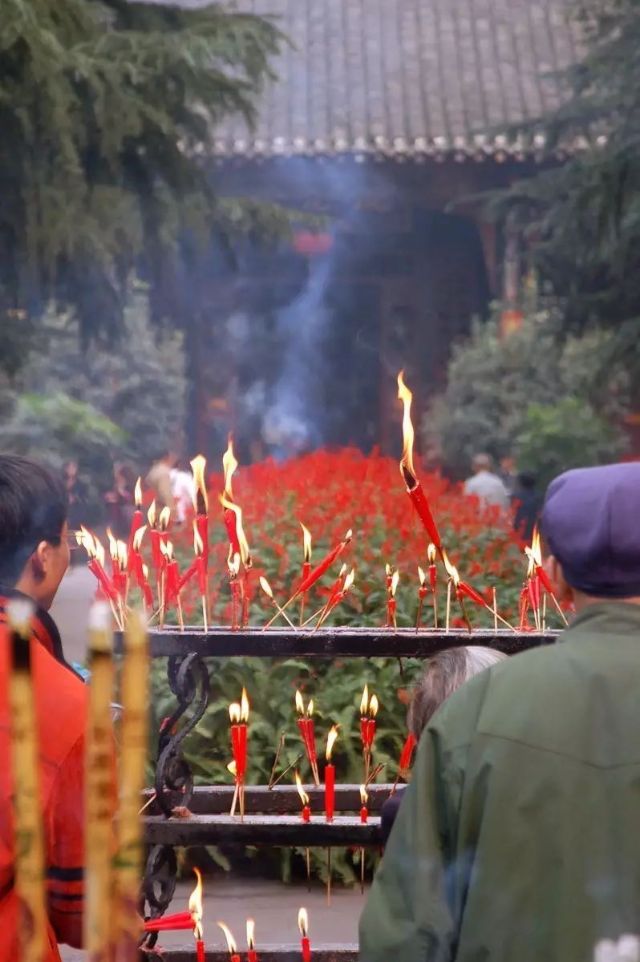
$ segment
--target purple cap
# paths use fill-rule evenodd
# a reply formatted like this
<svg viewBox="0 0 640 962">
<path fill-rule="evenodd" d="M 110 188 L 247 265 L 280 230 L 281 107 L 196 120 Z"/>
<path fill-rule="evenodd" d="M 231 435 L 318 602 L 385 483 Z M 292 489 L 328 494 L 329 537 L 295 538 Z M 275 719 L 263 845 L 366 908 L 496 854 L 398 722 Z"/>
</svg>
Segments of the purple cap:
<svg viewBox="0 0 640 962">
<path fill-rule="evenodd" d="M 560 561 L 566 581 L 577 590 L 596 597 L 617 598 L 640 596 L 640 461 L 567 471 L 552 481 L 548 488 L 542 513 L 541 528 L 550 551 Z"/>
</svg>

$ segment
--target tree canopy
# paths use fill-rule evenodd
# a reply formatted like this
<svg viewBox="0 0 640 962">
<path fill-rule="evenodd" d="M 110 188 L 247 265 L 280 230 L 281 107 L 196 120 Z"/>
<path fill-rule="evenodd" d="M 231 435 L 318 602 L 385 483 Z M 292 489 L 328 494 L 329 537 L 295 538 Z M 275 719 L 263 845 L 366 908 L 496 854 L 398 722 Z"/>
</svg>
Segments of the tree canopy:
<svg viewBox="0 0 640 962">
<path fill-rule="evenodd" d="M 640 122 L 640 0 L 581 0 L 573 6 L 585 40 L 585 56 L 566 75 L 568 95 L 564 106 L 552 116 L 541 118 L 550 151 L 560 148 L 570 153 L 563 166 L 553 166 L 528 181 L 521 181 L 506 195 L 506 202 L 521 209 L 536 239 L 535 254 L 543 276 L 551 282 L 555 293 L 563 298 L 566 326 L 577 330 L 597 321 L 618 329 L 612 348 L 640 368 L 640 276 L 636 270 L 640 251 Z"/>
<path fill-rule="evenodd" d="M 255 97 L 270 72 L 270 59 L 284 39 L 272 20 L 235 12 L 216 3 L 195 9 L 120 0 L 3 0 L 0 26 L 0 319 L 9 330 L 40 314 L 52 300 L 75 309 L 84 337 L 118 331 L 131 270 L 138 268 L 148 282 L 154 319 L 180 316 L 174 283 L 198 241 L 209 241 L 213 227 L 222 232 L 238 216 L 235 208 L 229 216 L 217 198 L 204 160 L 216 123 L 225 114 L 238 112 L 252 119 Z"/>
</svg>

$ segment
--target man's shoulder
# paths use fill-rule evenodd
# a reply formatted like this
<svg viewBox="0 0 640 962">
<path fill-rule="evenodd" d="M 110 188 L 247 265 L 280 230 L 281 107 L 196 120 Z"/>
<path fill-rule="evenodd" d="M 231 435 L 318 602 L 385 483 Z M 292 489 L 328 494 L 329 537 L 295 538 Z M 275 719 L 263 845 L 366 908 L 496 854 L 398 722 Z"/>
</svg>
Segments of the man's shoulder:
<svg viewBox="0 0 640 962">
<path fill-rule="evenodd" d="M 52 752 L 56 759 L 62 760 L 85 732 L 88 697 L 87 687 L 77 675 L 67 666 L 59 662 L 40 645 L 36 646 L 33 656 L 33 670 L 38 713 L 43 724 L 43 733 L 50 732 L 48 753 Z"/>
</svg>

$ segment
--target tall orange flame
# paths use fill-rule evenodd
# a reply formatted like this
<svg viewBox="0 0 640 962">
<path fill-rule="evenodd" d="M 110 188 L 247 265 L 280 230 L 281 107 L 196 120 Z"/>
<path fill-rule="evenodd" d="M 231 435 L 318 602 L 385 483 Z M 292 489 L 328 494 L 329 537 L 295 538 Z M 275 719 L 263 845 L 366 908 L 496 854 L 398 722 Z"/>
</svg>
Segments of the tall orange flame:
<svg viewBox="0 0 640 962">
<path fill-rule="evenodd" d="M 249 917 L 246 921 L 246 926 L 247 942 L 249 950 L 254 950 L 255 946 L 255 921 Z"/>
<path fill-rule="evenodd" d="M 325 753 L 326 761 L 329 762 L 331 761 L 332 754 L 335 743 L 338 737 L 338 728 L 334 724 L 328 733 Z"/>
<path fill-rule="evenodd" d="M 418 566 L 418 572 L 420 585 L 422 588 L 425 584 L 426 580 L 426 574 L 422 567 Z"/>
<path fill-rule="evenodd" d="M 206 459 L 203 455 L 199 454 L 190 462 L 195 484 L 194 499 L 194 507 L 197 512 L 198 509 L 197 498 L 198 492 L 201 496 L 206 510 L 208 510 L 208 495 L 205 476 L 206 470 Z"/>
<path fill-rule="evenodd" d="M 271 599 L 273 599 L 273 592 L 269 583 L 264 576 L 260 576 L 259 581 L 261 587 L 265 594 Z"/>
<path fill-rule="evenodd" d="M 306 908 L 300 907 L 298 914 L 298 924 L 299 930 L 303 938 L 307 936 L 309 928 L 309 924 L 308 915 Z"/>
<path fill-rule="evenodd" d="M 245 723 L 248 721 L 249 713 L 249 702 L 246 690 L 244 687 L 242 690 L 240 706 L 241 706 L 241 721 Z"/>
<path fill-rule="evenodd" d="M 360 707 L 360 713 L 362 717 L 367 714 L 369 703 L 369 693 L 368 686 L 369 685 L 365 684 L 361 700 Z"/>
<path fill-rule="evenodd" d="M 413 397 L 412 393 L 406 385 L 404 381 L 404 371 L 400 371 L 397 378 L 398 390 L 398 398 L 403 402 L 403 450 L 401 462 L 401 472 L 404 478 L 403 465 L 415 480 L 415 472 L 413 458 L 413 452 L 415 437 L 415 433 L 411 417 L 411 406 Z"/>
<path fill-rule="evenodd" d="M 142 486 L 141 477 L 138 477 L 134 489 L 134 500 L 136 508 L 139 509 L 142 507 Z"/>
<path fill-rule="evenodd" d="M 238 467 L 238 462 L 235 456 L 233 446 L 233 439 L 231 434 L 228 435 L 228 445 L 222 459 L 224 476 L 224 495 L 229 501 L 233 500 L 232 478 Z"/>
<path fill-rule="evenodd" d="M 229 705 L 229 714 L 230 720 L 232 724 L 239 724 L 241 717 L 241 708 L 240 704 L 234 702 Z"/>
<path fill-rule="evenodd" d="M 300 522 L 300 526 L 303 533 L 303 554 L 304 562 L 308 564 L 311 560 L 312 546 L 312 538 L 310 532 L 305 525 Z"/>
<path fill-rule="evenodd" d="M 147 525 L 143 525 L 135 532 L 132 543 L 132 547 L 136 552 L 140 551 L 144 535 L 147 529 Z"/>
<path fill-rule="evenodd" d="M 437 551 L 436 547 L 433 543 L 429 543 L 427 550 L 427 557 L 430 564 L 434 564 L 436 560 L 437 555 Z"/>
<path fill-rule="evenodd" d="M 157 517 L 157 508 L 155 498 L 151 503 L 148 509 L 147 514 L 148 523 L 151 528 L 155 528 Z"/>
<path fill-rule="evenodd" d="M 197 939 L 202 937 L 203 899 L 203 890 L 202 877 L 200 871 L 194 867 L 194 873 L 196 876 L 196 885 L 190 895 L 188 903 L 188 908 L 193 920 L 194 928 L 194 935 Z"/>
</svg>

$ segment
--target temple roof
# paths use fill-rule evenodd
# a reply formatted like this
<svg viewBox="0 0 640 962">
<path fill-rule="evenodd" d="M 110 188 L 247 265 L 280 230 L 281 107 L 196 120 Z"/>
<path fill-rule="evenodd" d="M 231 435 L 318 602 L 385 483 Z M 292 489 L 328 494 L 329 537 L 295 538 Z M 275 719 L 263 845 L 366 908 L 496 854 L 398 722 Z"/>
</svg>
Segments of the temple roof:
<svg viewBox="0 0 640 962">
<path fill-rule="evenodd" d="M 514 125 L 534 119 L 562 102 L 562 84 L 557 73 L 578 59 L 578 30 L 567 21 L 571 0 L 238 0 L 239 11 L 275 15 L 279 26 L 292 42 L 274 65 L 279 79 L 268 86 L 258 107 L 258 122 L 253 132 L 240 120 L 227 121 L 216 131 L 215 152 L 221 156 L 325 155 L 347 154 L 389 156 L 399 158 L 454 155 L 459 159 L 490 154 L 521 157 L 533 154 L 542 146 L 541 135 L 527 140 L 513 133 Z M 180 0 L 185 6 L 197 0 Z"/>
</svg>

